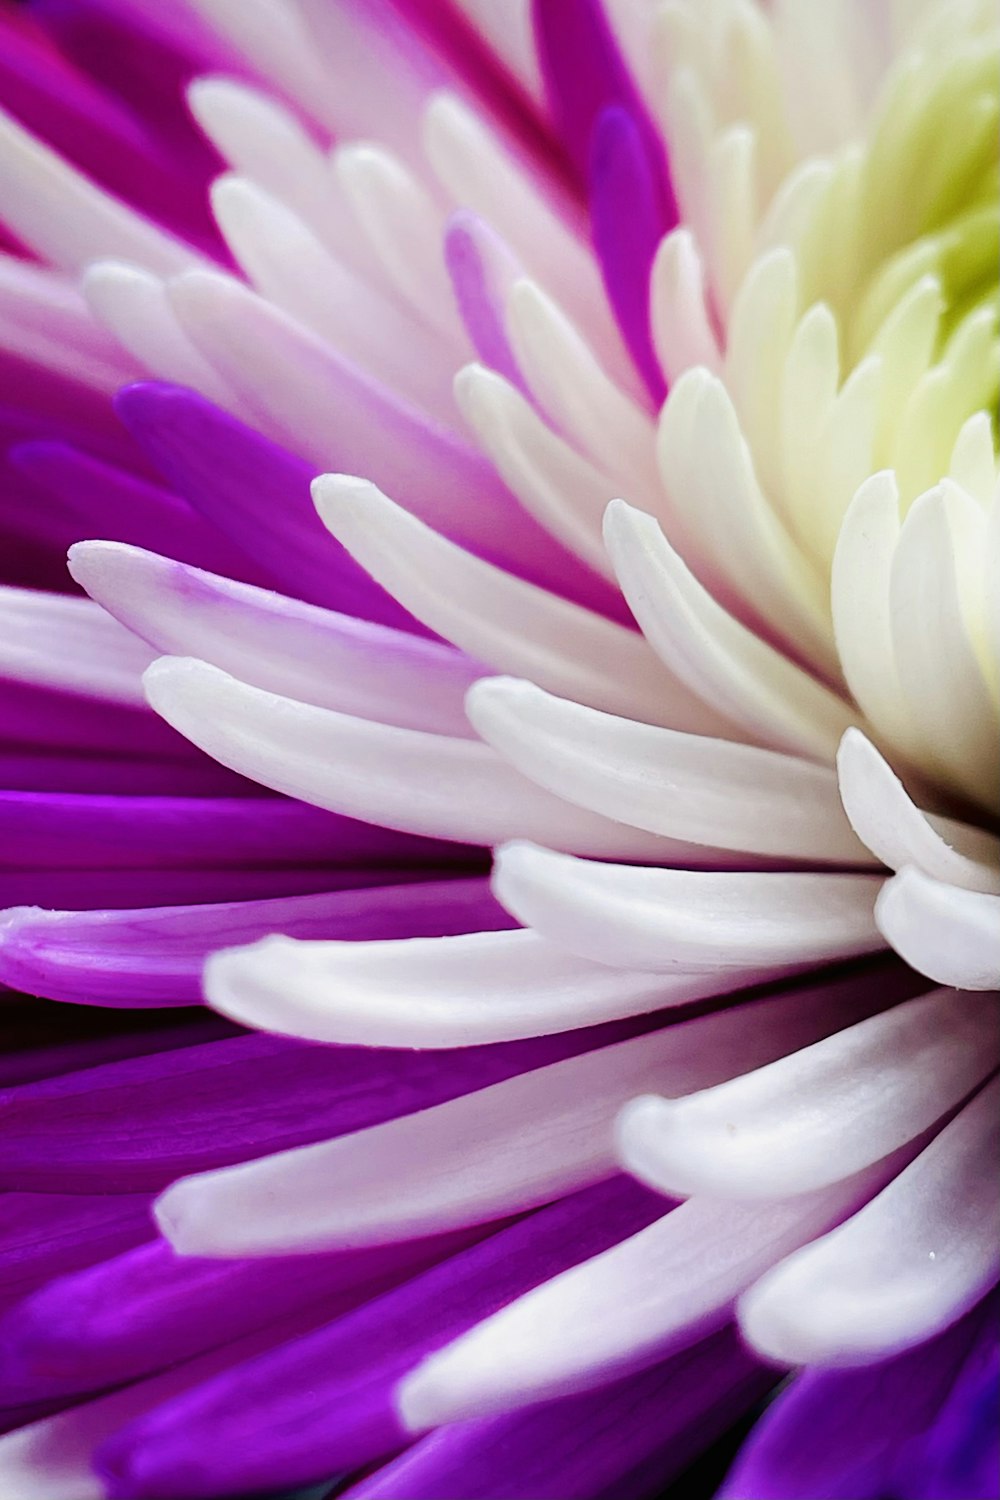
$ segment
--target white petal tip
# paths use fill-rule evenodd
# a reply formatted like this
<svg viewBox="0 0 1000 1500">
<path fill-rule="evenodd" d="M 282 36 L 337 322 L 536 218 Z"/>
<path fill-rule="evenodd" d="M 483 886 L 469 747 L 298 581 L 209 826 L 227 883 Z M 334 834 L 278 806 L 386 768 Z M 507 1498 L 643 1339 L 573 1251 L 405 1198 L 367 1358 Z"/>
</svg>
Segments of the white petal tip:
<svg viewBox="0 0 1000 1500">
<path fill-rule="evenodd" d="M 623 1168 L 640 1181 L 658 1191 L 669 1193 L 670 1189 L 664 1179 L 665 1167 L 662 1151 L 663 1130 L 669 1125 L 671 1110 L 670 1102 L 657 1095 L 643 1095 L 629 1101 L 618 1114 L 614 1127 L 616 1155 Z"/>
</svg>

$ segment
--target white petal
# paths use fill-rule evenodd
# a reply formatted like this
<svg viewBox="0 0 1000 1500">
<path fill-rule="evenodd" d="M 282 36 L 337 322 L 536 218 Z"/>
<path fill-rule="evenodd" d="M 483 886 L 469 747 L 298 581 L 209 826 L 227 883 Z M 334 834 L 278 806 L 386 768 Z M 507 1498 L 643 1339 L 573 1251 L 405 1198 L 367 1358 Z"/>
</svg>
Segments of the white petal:
<svg viewBox="0 0 1000 1500">
<path fill-rule="evenodd" d="M 896 871 L 910 864 L 935 879 L 970 890 L 1000 895 L 1000 841 L 992 834 L 964 823 L 928 814 L 916 806 L 887 762 L 859 729 L 849 729 L 838 752 L 839 785 L 844 807 L 859 838 L 889 868 Z"/>
<path fill-rule="evenodd" d="M 142 674 L 157 654 L 90 600 L 6 586 L 0 588 L 0 678 L 61 690 L 110 702 L 133 706 L 143 704 Z"/>
<path fill-rule="evenodd" d="M 320 237 L 334 255 L 363 275 L 370 266 L 370 254 L 359 241 L 358 228 L 330 173 L 326 157 L 293 114 L 278 103 L 275 98 L 231 77 L 211 77 L 196 79 L 187 90 L 188 103 L 195 118 L 232 169 L 280 199 Z"/>
<path fill-rule="evenodd" d="M 509 678 L 482 679 L 470 690 L 466 708 L 474 728 L 523 774 L 572 801 L 632 826 L 714 847 L 820 863 L 868 864 L 873 862 L 846 822 L 833 771 L 798 758 L 706 736 L 700 725 L 690 734 L 623 719 L 550 695 L 534 684 Z"/>
<path fill-rule="evenodd" d="M 856 1180 L 790 1201 L 748 1206 L 702 1199 L 689 1201 L 635 1235 L 528 1292 L 417 1366 L 398 1388 L 397 1406 L 409 1431 L 417 1432 L 442 1423 L 482 1416 L 598 1386 L 626 1372 L 645 1367 L 703 1337 L 726 1320 L 734 1298 L 781 1257 L 823 1231 L 864 1198 L 866 1183 Z"/>
<path fill-rule="evenodd" d="M 522 160 L 515 159 L 503 146 L 480 115 L 449 93 L 439 93 L 431 99 L 424 114 L 422 145 L 428 161 L 456 205 L 470 209 L 490 224 L 540 285 L 555 292 L 568 313 L 603 360 L 609 374 L 627 389 L 638 387 L 637 378 L 608 305 L 599 271 L 586 243 L 586 225 L 579 217 L 579 208 L 546 174 L 536 173 Z"/>
<path fill-rule="evenodd" d="M 882 945 L 871 910 L 881 882 L 876 876 L 760 873 L 649 869 L 579 860 L 526 843 L 513 843 L 497 851 L 493 887 L 499 899 L 521 922 L 538 930 L 546 938 L 597 962 L 668 972 L 676 968 L 707 972 L 754 965 L 783 967 L 832 961 L 873 951 Z"/>
<path fill-rule="evenodd" d="M 247 683 L 312 705 L 408 728 L 452 736 L 471 734 L 463 709 L 463 694 L 482 669 L 460 653 L 440 644 L 289 599 L 269 591 L 233 581 L 119 542 L 84 542 L 70 549 L 70 570 L 75 580 L 116 618 L 163 654 L 194 654 Z"/>
<path fill-rule="evenodd" d="M 630 1170 L 665 1193 L 764 1200 L 819 1189 L 859 1171 L 911 1141 L 964 1098 L 1000 1062 L 1000 1018 L 994 997 L 963 995 L 954 991 L 933 991 L 850 1027 L 743 1077 L 682 1100 L 640 1099 L 627 1106 L 618 1125 L 621 1156 Z"/>
<path fill-rule="evenodd" d="M 847 704 L 729 615 L 700 584 L 667 541 L 655 520 L 617 499 L 607 507 L 604 535 L 623 591 L 650 644 L 675 673 L 722 714 L 745 727 L 748 737 L 819 760 L 833 759 L 837 744 L 853 717 Z"/>
<path fill-rule="evenodd" d="M 544 95 L 534 38 L 530 0 L 509 0 L 500 8 L 491 0 L 456 0 L 456 5 L 536 102 L 542 103 Z"/>
<path fill-rule="evenodd" d="M 993 810 L 1000 795 L 1000 756 L 997 751 L 1000 728 L 995 707 L 968 634 L 959 593 L 955 549 L 946 495 L 940 487 L 921 496 L 907 514 L 894 555 L 890 585 L 891 628 L 902 689 L 919 709 L 921 731 L 938 766 L 961 790 Z"/>
<path fill-rule="evenodd" d="M 413 172 L 397 157 L 376 144 L 362 143 L 339 147 L 331 158 L 335 177 L 350 204 L 388 282 L 411 312 L 454 344 L 467 348 L 455 305 L 442 251 L 446 216 Z"/>
<path fill-rule="evenodd" d="M 826 669 L 837 670 L 829 612 L 819 573 L 793 543 L 762 492 L 754 471 L 753 458 L 724 384 L 705 369 L 688 370 L 673 387 L 661 415 L 656 450 L 663 484 L 683 527 L 714 574 L 741 597 L 779 635 Z"/>
<path fill-rule="evenodd" d="M 4 220 L 16 236 L 48 262 L 74 273 L 96 258 L 122 257 L 161 275 L 175 274 L 203 263 L 202 257 L 98 186 L 16 122 L 11 116 L 0 110 L 0 195 Z"/>
<path fill-rule="evenodd" d="M 298 7 L 279 0 L 193 0 L 195 7 L 206 19 L 213 29 L 235 45 L 263 76 L 277 83 L 282 91 L 324 123 L 329 123 L 331 92 L 336 94 Z"/>
<path fill-rule="evenodd" d="M 555 301 L 530 280 L 521 279 L 511 289 L 506 311 L 507 332 L 521 371 L 538 402 L 569 440 L 615 481 L 617 487 L 640 502 L 653 503 L 660 490 L 654 451 L 655 427 L 649 415 L 611 382 L 595 355 Z"/>
<path fill-rule="evenodd" d="M 162 1229 L 182 1253 L 252 1254 L 385 1243 L 491 1219 L 550 1200 L 611 1174 L 614 1169 L 611 1123 L 620 1106 L 639 1089 L 654 1087 L 675 1095 L 700 1088 L 771 1059 L 786 1047 L 789 1033 L 811 1040 L 837 1023 L 839 993 L 827 990 L 783 996 L 669 1027 L 526 1073 L 446 1103 L 334 1140 L 183 1179 L 161 1196 L 157 1210 Z"/>
<path fill-rule="evenodd" d="M 550 429 L 527 400 L 506 378 L 478 364 L 463 368 L 455 378 L 455 394 L 460 410 L 505 482 L 533 517 L 604 578 L 615 578 L 601 534 L 604 510 L 617 491 L 616 484 Z"/>
<path fill-rule="evenodd" d="M 211 1006 L 243 1024 L 326 1043 L 408 1047 L 456 1047 L 546 1035 L 678 1005 L 771 977 L 765 972 L 660 975 L 594 964 L 547 943 L 536 934 L 523 929 L 509 932 L 476 932 L 453 937 L 374 942 L 295 942 L 279 937 L 213 954 L 204 973 L 205 994 Z"/>
<path fill-rule="evenodd" d="M 207 664 L 187 658 L 162 658 L 149 669 L 144 680 L 148 702 L 178 731 L 218 761 L 271 788 L 347 816 L 417 834 L 487 845 L 527 827 L 546 843 L 600 853 L 614 851 L 619 857 L 654 858 L 671 849 L 664 841 L 575 808 L 526 781 L 479 742 L 382 724 L 297 702 L 250 686 Z"/>
<path fill-rule="evenodd" d="M 89 266 L 82 277 L 82 289 L 93 314 L 115 337 L 125 350 L 149 372 L 161 379 L 193 387 L 208 398 L 233 410 L 240 410 L 237 398 L 184 332 L 171 305 L 164 279 L 140 267 L 116 261 L 101 260 Z"/>
<path fill-rule="evenodd" d="M 853 1218 L 776 1267 L 741 1300 L 740 1321 L 750 1342 L 767 1356 L 785 1363 L 863 1365 L 919 1344 L 952 1323 L 981 1298 L 1000 1273 L 1000 1175 L 995 1171 L 1000 1144 L 1000 1083 L 993 1082 L 895 1179 Z"/>
<path fill-rule="evenodd" d="M 884 937 L 909 964 L 935 981 L 969 990 L 991 990 L 1000 987 L 1000 896 L 973 892 L 931 878 L 912 866 L 904 869 L 885 885 L 877 903 L 876 918 Z"/>
<path fill-rule="evenodd" d="M 836 642 L 845 679 L 856 702 L 875 727 L 890 741 L 913 754 L 920 741 L 897 671 L 889 602 L 892 562 L 900 531 L 898 487 L 893 473 L 885 471 L 872 476 L 859 489 L 843 519 L 831 570 L 831 599 Z"/>
<path fill-rule="evenodd" d="M 665 237 L 654 260 L 651 273 L 650 314 L 654 344 L 659 361 L 671 381 L 675 381 L 688 368 L 701 365 L 716 374 L 721 366 L 721 357 L 707 308 L 704 272 L 696 242 L 689 228 L 680 228 Z"/>
<path fill-rule="evenodd" d="M 231 251 L 259 293 L 332 345 L 339 353 L 439 420 L 454 421 L 455 412 L 451 388 L 452 366 L 438 337 L 331 255 L 311 230 L 283 203 L 249 181 L 230 174 L 218 179 L 212 186 L 212 209 Z"/>
<path fill-rule="evenodd" d="M 408 610 L 444 638 L 497 668 L 523 674 L 556 690 L 635 717 L 671 716 L 671 682 L 640 635 L 471 555 L 406 512 L 367 481 L 341 475 L 325 475 L 313 482 L 313 496 L 322 520 L 362 566 Z"/>
</svg>

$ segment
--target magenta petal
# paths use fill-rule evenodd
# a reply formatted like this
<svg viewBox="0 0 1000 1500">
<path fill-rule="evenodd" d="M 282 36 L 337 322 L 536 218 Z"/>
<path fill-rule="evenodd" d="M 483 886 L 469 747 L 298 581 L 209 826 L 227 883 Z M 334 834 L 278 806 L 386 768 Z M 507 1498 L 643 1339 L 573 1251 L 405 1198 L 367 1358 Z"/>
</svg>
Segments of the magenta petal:
<svg viewBox="0 0 1000 1500">
<path fill-rule="evenodd" d="M 192 507 L 250 557 L 271 583 L 306 601 L 399 628 L 427 632 L 360 568 L 330 535 L 315 512 L 309 489 L 316 469 L 227 414 L 196 393 L 181 387 L 151 382 L 126 387 L 115 399 L 116 408 L 126 426 L 172 486 Z"/>
<path fill-rule="evenodd" d="M 283 797 L 225 797 L 215 798 L 125 797 L 38 792 L 0 792 L 0 868 L 128 869 L 277 868 L 311 865 L 343 866 L 417 863 L 445 855 L 455 847 L 379 828 Z"/>
<path fill-rule="evenodd" d="M 0 1194 L 0 1306 L 5 1307 L 34 1291 L 49 1279 L 116 1255 L 153 1238 L 155 1231 L 148 1196 L 123 1195 L 98 1197 L 50 1195 L 34 1192 Z M 9 1404 L 18 1404 L 29 1397 L 14 1393 Z"/>
<path fill-rule="evenodd" d="M 30 129 L 104 187 L 152 217 L 204 246 L 217 244 L 204 201 L 203 183 L 189 177 L 150 131 L 123 106 L 66 63 L 54 49 L 45 52 L 32 38 L 7 30 L 0 53 L 0 103 Z"/>
<path fill-rule="evenodd" d="M 630 352 L 657 406 L 666 395 L 666 384 L 653 347 L 650 320 L 650 272 L 661 237 L 676 223 L 677 213 L 672 198 L 664 193 L 658 162 L 649 159 L 647 139 L 630 112 L 617 104 L 602 111 L 596 123 L 590 165 L 590 201 L 593 237 L 608 296 Z"/>
<path fill-rule="evenodd" d="M 144 705 L 135 707 L 98 701 L 74 693 L 0 679 L 0 740 L 19 746 L 131 755 L 158 759 L 178 757 L 189 763 L 203 760 L 202 754 Z"/>
<path fill-rule="evenodd" d="M 333 1318 L 468 1242 L 468 1231 L 371 1251 L 311 1256 L 293 1262 L 286 1258 L 232 1261 L 179 1257 L 165 1241 L 155 1240 L 48 1283 L 7 1312 L 0 1324 L 0 1402 L 47 1401 L 96 1391 L 153 1373 L 313 1306 L 323 1316 Z"/>
<path fill-rule="evenodd" d="M 459 210 L 450 218 L 445 237 L 445 258 L 460 314 L 470 339 L 483 362 L 523 390 L 524 382 L 508 339 L 504 323 L 504 310 L 507 285 L 494 285 L 481 249 L 483 239 L 494 241 L 501 260 L 505 260 L 508 254 L 489 225 L 468 210 Z M 510 267 L 510 281 L 515 280 L 519 269 L 513 262 Z"/>
<path fill-rule="evenodd" d="M 88 1031 L 81 1037 L 49 1042 L 47 1035 L 45 1045 L 28 1045 L 0 1056 L 0 1087 L 4 1088 L 36 1082 L 112 1062 L 204 1043 L 240 1034 L 236 1025 L 208 1012 L 202 1012 L 193 1020 L 171 1025 L 142 1025 L 143 1017 L 128 1017 L 124 1024 L 138 1025 L 138 1029 L 102 1035 L 92 1013 L 81 1018 Z M 32 1005 L 31 1013 L 39 1022 L 38 1031 L 46 1030 L 59 1034 L 52 1015 L 39 1016 L 40 1006 Z M 12 1030 L 8 1021 L 7 1032 L 10 1043 Z"/>
<path fill-rule="evenodd" d="M 448 935 L 465 931 L 499 930 L 516 924 L 494 899 L 485 878 L 443 882 L 413 883 L 266 901 L 128 911 L 51 912 L 19 909 L 0 916 L 0 980 L 11 987 L 54 999 L 88 1004 L 157 1005 L 199 1004 L 201 998 L 201 974 L 206 957 L 216 949 L 252 942 L 273 932 L 296 938 L 371 940 Z"/>
<path fill-rule="evenodd" d="M 368 1462 L 403 1445 L 406 1441 L 391 1400 L 396 1382 L 417 1361 L 541 1281 L 647 1225 L 663 1212 L 665 1200 L 618 1176 L 521 1220 L 332 1324 L 238 1369 L 156 1412 L 108 1444 L 97 1461 L 113 1479 L 112 1495 L 137 1500 L 170 1495 L 180 1500 L 209 1500 L 221 1490 L 258 1489 L 309 1481 Z"/>
<path fill-rule="evenodd" d="M 632 1033 L 639 1025 L 624 1023 L 527 1041 L 441 1052 L 375 1051 L 358 1047 L 326 1047 L 255 1034 L 101 1066 L 0 1093 L 0 1188 L 33 1191 L 128 1193 L 161 1189 L 180 1174 L 204 1170 L 358 1130 L 444 1101 Z"/>
<path fill-rule="evenodd" d="M 265 790 L 205 757 L 185 759 L 131 758 L 109 754 L 77 754 L 70 750 L 44 750 L 21 747 L 7 748 L 0 746 L 0 786 L 9 791 L 103 794 L 114 793 L 120 796 L 208 797 L 228 794 L 248 796 L 263 795 Z"/>
<path fill-rule="evenodd" d="M 595 124 L 600 113 L 611 104 L 624 106 L 646 135 L 650 161 L 656 161 L 663 153 L 610 29 L 600 0 L 531 0 L 534 32 L 549 107 L 559 134 L 583 181 L 587 178 Z"/>
<path fill-rule="evenodd" d="M 57 442 L 33 442 L 16 445 L 9 453 L 10 463 L 56 502 L 64 523 L 68 545 L 85 538 L 101 537 L 164 552 L 190 564 L 261 582 L 261 571 L 248 565 L 246 554 L 194 511 L 184 500 L 122 469 L 106 463 L 69 444 Z"/>
<path fill-rule="evenodd" d="M 765 1393 L 776 1377 L 745 1352 L 732 1329 L 724 1329 L 712 1338 L 647 1371 L 601 1389 L 498 1418 L 461 1423 L 438 1430 L 388 1466 L 344 1493 L 344 1500 L 518 1500 L 645 1500 L 656 1495 Z"/>
<path fill-rule="evenodd" d="M 984 1315 L 978 1308 L 951 1329 L 906 1354 L 862 1369 L 809 1370 L 797 1377 L 756 1426 L 721 1489 L 718 1500 L 802 1500 L 857 1500 L 857 1496 L 896 1493 L 890 1482 L 894 1458 L 901 1445 L 923 1432 L 934 1418 L 970 1348 Z M 995 1326 L 995 1307 L 989 1315 Z"/>
</svg>

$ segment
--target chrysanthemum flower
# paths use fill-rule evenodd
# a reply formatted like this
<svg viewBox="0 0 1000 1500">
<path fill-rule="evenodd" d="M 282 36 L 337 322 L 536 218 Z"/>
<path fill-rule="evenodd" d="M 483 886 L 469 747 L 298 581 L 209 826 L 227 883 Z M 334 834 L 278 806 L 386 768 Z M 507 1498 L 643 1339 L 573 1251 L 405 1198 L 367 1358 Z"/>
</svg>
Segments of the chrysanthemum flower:
<svg viewBox="0 0 1000 1500">
<path fill-rule="evenodd" d="M 4 1062 L 9 1121 L 0 1150 L 0 1491 L 6 1500 L 202 1500 L 313 1483 L 359 1500 L 587 1500 L 653 1496 L 791 1374 L 722 1484 L 728 1500 L 988 1500 L 996 1488 L 1000 866 L 1000 510 L 996 496 L 999 29 L 985 0 L 38 0 L 2 11 L 0 341 L 4 355 L 3 758 L 0 980 L 33 1001 L 43 1023 Z M 204 995 L 218 1016 L 97 1025 L 94 1007 L 190 1007 Z"/>
</svg>

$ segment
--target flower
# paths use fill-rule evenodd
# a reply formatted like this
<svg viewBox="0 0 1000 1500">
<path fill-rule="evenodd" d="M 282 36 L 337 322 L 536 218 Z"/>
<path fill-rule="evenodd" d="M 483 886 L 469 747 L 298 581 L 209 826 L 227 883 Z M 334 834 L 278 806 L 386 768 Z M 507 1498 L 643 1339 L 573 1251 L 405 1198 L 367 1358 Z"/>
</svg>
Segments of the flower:
<svg viewBox="0 0 1000 1500">
<path fill-rule="evenodd" d="M 6 1273 L 21 1294 L 3 1320 L 0 1398 L 20 1405 L 0 1446 L 4 1492 L 204 1497 L 350 1475 L 356 1499 L 653 1494 L 797 1367 L 722 1485 L 730 1500 L 833 1495 L 968 1499 L 992 1482 L 996 1243 L 998 723 L 995 455 L 998 37 L 991 8 L 974 0 L 808 6 L 803 0 L 541 0 L 425 6 L 414 0 L 39 0 L 36 26 L 6 13 L 0 184 L 11 235 L 45 265 L 10 254 L 0 269 L 2 331 L 11 362 L 10 570 L 5 609 L 7 823 L 14 863 L 0 978 L 30 995 L 121 1008 L 208 1003 L 226 1019 L 131 1029 L 15 1055 L 6 1159 Z M 231 168 L 202 193 L 215 168 L 179 104 L 180 81 L 200 128 Z M 51 556 L 66 541 L 84 599 L 60 592 Z"/>
</svg>

